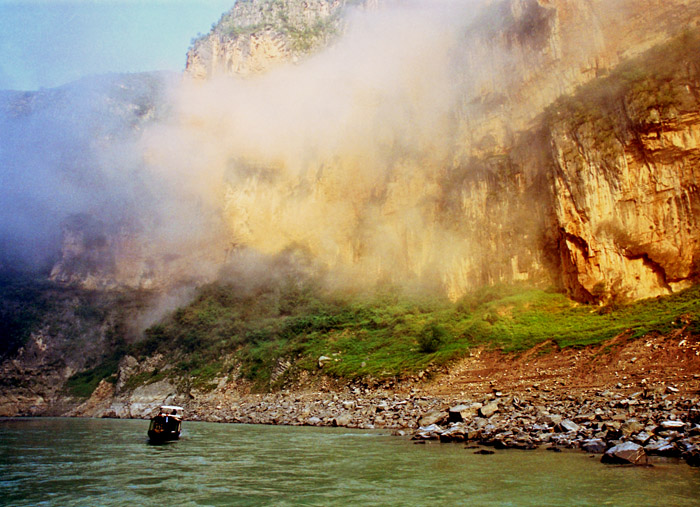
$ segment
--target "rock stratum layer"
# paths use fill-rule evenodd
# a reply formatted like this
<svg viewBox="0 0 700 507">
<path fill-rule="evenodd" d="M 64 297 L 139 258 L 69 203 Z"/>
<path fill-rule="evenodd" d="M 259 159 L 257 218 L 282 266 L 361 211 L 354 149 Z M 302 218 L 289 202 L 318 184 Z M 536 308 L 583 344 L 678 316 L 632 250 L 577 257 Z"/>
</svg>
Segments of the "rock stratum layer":
<svg viewBox="0 0 700 507">
<path fill-rule="evenodd" d="M 390 37 L 409 27 L 414 38 L 389 51 L 381 45 L 365 48 L 387 58 L 383 65 L 403 75 L 381 83 L 353 84 L 353 118 L 337 117 L 371 133 L 371 138 L 353 133 L 351 148 L 335 139 L 336 147 L 306 151 L 302 168 L 289 150 L 271 150 L 274 155 L 241 153 L 230 165 L 224 209 L 234 242 L 272 253 L 292 244 L 305 246 L 328 266 L 360 266 L 364 277 L 438 281 L 454 299 L 481 284 L 526 280 L 562 286 L 578 300 L 605 302 L 614 299 L 636 299 L 670 293 L 693 282 L 699 273 L 698 116 L 697 38 L 689 35 L 669 48 L 667 42 L 693 30 L 700 17 L 700 3 L 687 1 L 633 2 L 514 0 L 485 3 L 477 12 L 450 11 L 450 20 L 438 41 L 430 32 L 434 20 L 414 5 L 415 13 L 403 14 L 401 4 L 332 2 L 258 1 L 240 1 L 208 34 L 195 42 L 188 55 L 187 75 L 200 79 L 266 75 L 323 66 L 336 58 L 353 62 L 346 40 L 383 28 Z M 370 17 L 385 16 L 391 24 L 371 24 Z M 649 49 L 665 44 L 665 52 L 649 54 Z M 299 93 L 299 100 L 314 100 L 311 94 Z M 325 107 L 323 93 L 319 91 L 318 108 Z"/>
</svg>

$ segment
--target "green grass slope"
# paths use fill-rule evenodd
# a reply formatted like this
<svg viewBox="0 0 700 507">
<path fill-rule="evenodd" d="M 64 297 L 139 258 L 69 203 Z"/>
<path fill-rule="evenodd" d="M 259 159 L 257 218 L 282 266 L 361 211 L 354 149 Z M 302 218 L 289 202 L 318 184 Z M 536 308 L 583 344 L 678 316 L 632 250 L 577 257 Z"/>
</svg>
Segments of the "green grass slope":
<svg viewBox="0 0 700 507">
<path fill-rule="evenodd" d="M 523 286 L 487 287 L 455 303 L 440 298 L 410 297 L 388 292 L 367 296 L 340 296 L 323 293 L 311 287 L 290 283 L 285 289 L 271 288 L 242 295 L 234 285 L 213 284 L 203 288 L 191 304 L 176 311 L 164 321 L 146 331 L 146 339 L 134 346 L 132 352 L 143 357 L 159 352 L 174 361 L 175 369 L 158 373 L 158 379 L 165 375 L 194 377 L 202 384 L 220 375 L 235 373 L 252 381 L 262 390 L 279 387 L 303 371 L 320 372 L 318 357 L 328 357 L 322 373 L 345 379 L 399 377 L 417 372 L 429 366 L 448 363 L 479 347 L 517 353 L 551 340 L 560 347 L 580 347 L 602 343 L 622 333 L 633 339 L 652 333 L 666 334 L 690 322 L 691 332 L 700 332 L 700 286 L 675 295 L 614 307 L 599 307 L 577 304 L 561 294 Z M 272 375 L 284 363 L 290 365 L 279 378 Z"/>
</svg>

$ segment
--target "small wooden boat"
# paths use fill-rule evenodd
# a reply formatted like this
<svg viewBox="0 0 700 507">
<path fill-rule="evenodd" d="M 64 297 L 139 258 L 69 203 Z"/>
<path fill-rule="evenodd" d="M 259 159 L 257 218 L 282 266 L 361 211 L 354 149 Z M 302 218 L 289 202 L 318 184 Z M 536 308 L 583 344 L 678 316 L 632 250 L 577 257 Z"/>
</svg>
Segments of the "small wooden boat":
<svg viewBox="0 0 700 507">
<path fill-rule="evenodd" d="M 159 413 L 151 419 L 148 431 L 149 440 L 154 443 L 160 443 L 179 439 L 184 409 L 178 406 L 165 405 L 160 407 Z"/>
</svg>

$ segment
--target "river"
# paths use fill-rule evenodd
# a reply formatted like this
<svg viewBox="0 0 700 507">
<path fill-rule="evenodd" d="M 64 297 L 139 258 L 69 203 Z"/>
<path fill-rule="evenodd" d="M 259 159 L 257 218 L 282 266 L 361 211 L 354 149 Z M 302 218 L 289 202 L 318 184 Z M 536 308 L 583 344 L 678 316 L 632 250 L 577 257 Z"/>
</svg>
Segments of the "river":
<svg viewBox="0 0 700 507">
<path fill-rule="evenodd" d="M 413 444 L 410 440 L 379 431 L 361 431 L 338 428 L 283 427 L 185 422 L 181 440 L 163 445 L 149 445 L 145 436 L 148 421 L 89 419 L 0 419 L 0 505 L 19 506 L 216 505 L 399 505 L 697 505 L 700 501 L 700 471 L 683 464 L 662 462 L 649 469 L 607 466 L 581 452 L 499 451 L 492 455 L 479 455 L 459 444 Z"/>
</svg>

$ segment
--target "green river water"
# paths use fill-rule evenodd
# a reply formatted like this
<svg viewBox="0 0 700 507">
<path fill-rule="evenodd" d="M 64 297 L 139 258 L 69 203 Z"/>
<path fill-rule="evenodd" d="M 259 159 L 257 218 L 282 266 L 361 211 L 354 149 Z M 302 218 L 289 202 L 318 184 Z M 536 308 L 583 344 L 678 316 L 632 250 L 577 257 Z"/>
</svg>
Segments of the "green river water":
<svg viewBox="0 0 700 507">
<path fill-rule="evenodd" d="M 414 445 L 410 440 L 380 432 L 331 429 L 184 422 L 181 440 L 158 446 L 146 443 L 147 421 L 78 419 L 0 419 L 0 506 L 84 506 L 327 505 L 538 505 L 700 505 L 700 471 L 682 463 L 660 462 L 652 468 L 609 467 L 581 452 L 498 451 L 493 455 L 479 455 L 459 444 Z"/>
</svg>

